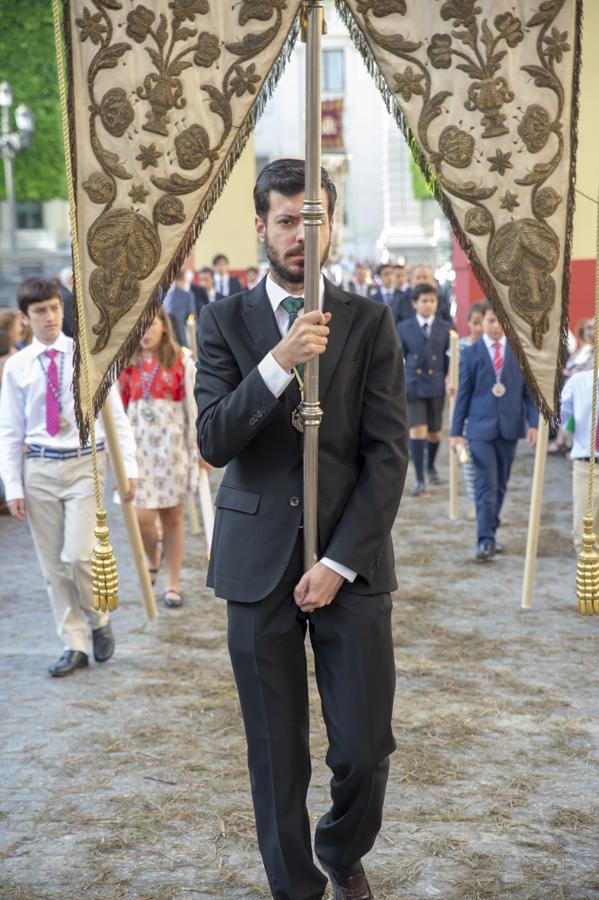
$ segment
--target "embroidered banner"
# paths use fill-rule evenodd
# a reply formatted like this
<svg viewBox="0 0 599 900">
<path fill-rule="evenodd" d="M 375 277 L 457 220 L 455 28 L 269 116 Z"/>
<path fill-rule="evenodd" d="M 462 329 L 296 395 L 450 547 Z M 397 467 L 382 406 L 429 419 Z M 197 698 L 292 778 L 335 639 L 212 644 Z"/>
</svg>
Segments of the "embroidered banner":
<svg viewBox="0 0 599 900">
<path fill-rule="evenodd" d="M 557 420 L 566 344 L 580 50 L 581 0 L 542 0 L 536 3 L 489 0 L 336 0 L 336 5 L 388 105 L 411 144 L 412 150 L 471 262 L 474 273 L 501 320 L 539 409 L 551 421 Z"/>
<path fill-rule="evenodd" d="M 160 289 L 167 288 L 209 214 L 280 75 L 297 36 L 300 0 L 240 0 L 236 3 L 217 0 L 145 0 L 144 4 L 123 0 L 64 0 L 65 35 L 69 61 L 71 138 L 85 311 L 91 357 L 90 374 L 96 412 L 100 409 L 109 387 L 130 357 L 160 302 Z M 78 416 L 83 438 L 87 430 L 80 405 L 79 358 L 77 354 L 75 380 Z"/>
</svg>

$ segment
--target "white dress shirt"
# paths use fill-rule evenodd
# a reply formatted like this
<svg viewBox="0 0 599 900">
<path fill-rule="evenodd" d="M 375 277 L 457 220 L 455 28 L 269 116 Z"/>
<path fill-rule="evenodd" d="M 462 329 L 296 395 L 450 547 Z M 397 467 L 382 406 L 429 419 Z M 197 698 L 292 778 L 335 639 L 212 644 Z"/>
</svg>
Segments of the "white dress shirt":
<svg viewBox="0 0 599 900">
<path fill-rule="evenodd" d="M 423 326 L 426 325 L 428 326 L 428 335 L 430 338 L 431 331 L 435 316 L 431 316 L 427 318 L 425 318 L 419 314 L 416 314 L 416 318 L 420 328 L 422 330 Z"/>
<path fill-rule="evenodd" d="M 574 459 L 589 458 L 591 434 L 592 402 L 593 369 L 573 374 L 565 383 L 561 397 L 561 423 L 563 428 L 569 418 L 573 417 L 575 424 L 573 435 L 573 441 L 570 458 Z M 595 449 L 595 456 L 599 457 L 599 452 Z M 592 429 L 594 434 L 596 426 Z"/>
<path fill-rule="evenodd" d="M 24 444 L 32 444 L 58 450 L 77 450 L 80 445 L 75 419 L 72 383 L 74 369 L 73 358 L 73 340 L 61 333 L 54 343 L 48 346 L 34 338 L 32 343 L 11 357 L 5 364 L 0 395 L 0 474 L 5 486 L 6 501 L 24 498 L 23 479 Z M 47 372 L 49 359 L 41 359 L 43 353 L 51 348 L 60 352 L 55 361 L 60 375 L 62 368 L 62 383 L 60 387 L 61 418 L 69 423 L 67 432 L 51 436 L 46 429 L 46 396 L 47 382 L 40 360 Z M 122 405 L 118 389 L 114 385 L 109 395 L 126 472 L 128 478 L 137 478 L 138 474 L 134 437 Z M 96 423 L 96 441 L 103 441 L 105 435 L 100 416 Z"/>
<path fill-rule="evenodd" d="M 285 390 L 294 378 L 294 374 L 286 372 L 276 361 L 270 351 L 258 365 L 258 370 L 268 388 L 277 399 Z M 281 304 L 289 296 L 303 297 L 303 293 L 296 295 L 291 295 L 283 288 L 274 281 L 269 273 L 266 278 L 265 285 L 267 294 L 280 333 L 283 338 L 288 331 L 289 315 Z M 324 556 L 320 561 L 352 584 L 355 580 L 357 573 L 349 568 Z M 324 277 L 320 276 L 319 307 L 322 311 L 324 296 Z M 299 315 L 304 311 L 300 308 Z"/>
<path fill-rule="evenodd" d="M 483 335 L 483 340 L 490 356 L 494 368 L 495 343 L 498 343 L 484 333 Z M 507 342 L 505 335 L 497 342 L 501 345 L 502 359 L 502 365 L 505 360 L 505 354 Z"/>
<path fill-rule="evenodd" d="M 220 293 L 224 296 L 229 296 L 229 281 L 230 277 L 228 273 L 224 275 L 218 273 L 214 273 L 214 282 L 216 291 Z"/>
</svg>

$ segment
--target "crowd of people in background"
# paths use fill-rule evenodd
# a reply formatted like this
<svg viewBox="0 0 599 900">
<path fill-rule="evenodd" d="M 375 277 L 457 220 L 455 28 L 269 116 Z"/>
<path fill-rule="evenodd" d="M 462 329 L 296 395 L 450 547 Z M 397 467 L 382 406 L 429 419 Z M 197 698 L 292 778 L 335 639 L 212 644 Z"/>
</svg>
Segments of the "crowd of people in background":
<svg viewBox="0 0 599 900">
<path fill-rule="evenodd" d="M 147 480 L 145 489 L 138 492 L 137 503 L 141 529 L 153 579 L 164 555 L 168 586 L 163 600 L 174 607 L 181 601 L 179 574 L 183 550 L 183 499 L 190 482 L 189 471 L 196 470 L 192 413 L 189 402 L 176 410 L 166 407 L 165 415 L 187 416 L 177 433 L 179 451 L 152 443 L 152 422 L 142 414 L 151 402 L 158 410 L 162 380 L 181 380 L 181 399 L 193 392 L 193 351 L 198 342 L 201 308 L 243 290 L 255 288 L 264 276 L 264 267 L 250 266 L 243 270 L 231 268 L 227 254 L 217 253 L 209 265 L 182 268 L 164 296 L 164 304 L 120 382 L 121 394 L 140 447 L 137 459 L 141 469 L 156 470 L 155 460 L 159 455 L 186 460 L 173 474 L 164 496 Z M 449 334 L 455 328 L 456 300 L 452 280 L 439 280 L 432 266 L 420 261 L 412 266 L 401 258 L 374 265 L 367 261 L 355 261 L 350 265 L 329 267 L 326 276 L 345 289 L 390 308 L 404 350 L 410 423 L 410 455 L 415 477 L 410 493 L 416 497 L 441 484 L 435 463 L 441 441 L 445 399 L 451 391 L 447 378 Z M 591 400 L 585 393 L 592 363 L 594 339 L 593 319 L 581 320 L 569 337 L 570 354 L 565 368 L 564 415 L 562 426 L 553 436 L 547 452 L 568 455 L 573 459 L 574 540 L 577 550 L 581 545 L 581 511 L 584 505 L 584 464 L 589 452 L 581 416 Z M 32 342 L 32 329 L 26 315 L 17 307 L 0 310 L 0 387 L 5 362 Z M 476 508 L 481 508 L 482 476 L 467 440 L 468 417 L 461 424 L 455 421 L 452 442 L 463 466 L 466 494 Z M 467 318 L 468 333 L 460 337 L 460 355 L 484 340 L 483 319 L 488 308 L 484 301 L 471 304 Z M 56 277 L 57 290 L 64 304 L 63 333 L 73 337 L 72 269 L 64 267 Z M 476 557 L 492 558 L 492 541 L 483 535 L 488 550 L 482 552 L 479 539 Z M 162 545 L 158 543 L 161 526 L 171 537 Z M 156 331 L 158 348 L 148 349 L 147 345 Z M 6 510 L 0 484 L 0 509 Z"/>
</svg>

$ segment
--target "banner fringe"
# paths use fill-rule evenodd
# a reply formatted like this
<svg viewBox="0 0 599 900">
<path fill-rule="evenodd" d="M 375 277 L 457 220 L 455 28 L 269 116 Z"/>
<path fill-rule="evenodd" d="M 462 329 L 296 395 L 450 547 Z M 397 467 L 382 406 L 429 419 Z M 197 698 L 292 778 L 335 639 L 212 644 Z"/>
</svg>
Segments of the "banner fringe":
<svg viewBox="0 0 599 900">
<path fill-rule="evenodd" d="M 535 404 L 552 429 L 558 428 L 560 421 L 560 397 L 563 384 L 567 350 L 569 295 L 569 266 L 572 242 L 576 149 L 577 145 L 576 132 L 579 108 L 579 85 L 580 81 L 582 18 L 582 0 L 576 0 L 575 47 L 571 120 L 571 153 L 568 195 L 568 217 L 564 255 L 564 271 L 562 283 L 562 313 L 560 327 L 560 343 L 556 381 L 552 409 L 540 391 L 525 353 L 485 267 L 481 263 L 471 242 L 459 223 L 449 199 L 442 190 L 427 160 L 379 66 L 370 44 L 346 0 L 335 0 L 335 6 L 382 97 L 388 112 L 392 115 L 405 138 L 415 161 L 433 194 L 451 225 L 452 231 L 468 258 L 475 276 L 482 290 L 491 303 L 522 369 L 528 389 Z"/>
</svg>

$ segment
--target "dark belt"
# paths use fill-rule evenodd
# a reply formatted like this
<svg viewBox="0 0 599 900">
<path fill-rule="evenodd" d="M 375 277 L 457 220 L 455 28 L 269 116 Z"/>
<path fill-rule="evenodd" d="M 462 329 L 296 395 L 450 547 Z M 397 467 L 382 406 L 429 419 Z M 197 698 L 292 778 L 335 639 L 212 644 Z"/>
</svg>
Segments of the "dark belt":
<svg viewBox="0 0 599 900">
<path fill-rule="evenodd" d="M 577 458 L 577 461 L 581 461 L 587 463 L 591 462 L 590 461 L 590 457 L 580 457 L 582 458 Z M 598 464 L 599 462 L 599 457 L 595 457 L 595 463 Z"/>
<path fill-rule="evenodd" d="M 58 459 L 62 460 L 81 457 L 91 455 L 92 451 L 91 447 L 68 449 L 63 450 L 35 445 L 27 445 L 26 458 L 35 458 Z M 95 447 L 99 453 L 104 450 L 105 446 L 103 442 L 98 442 Z"/>
</svg>

